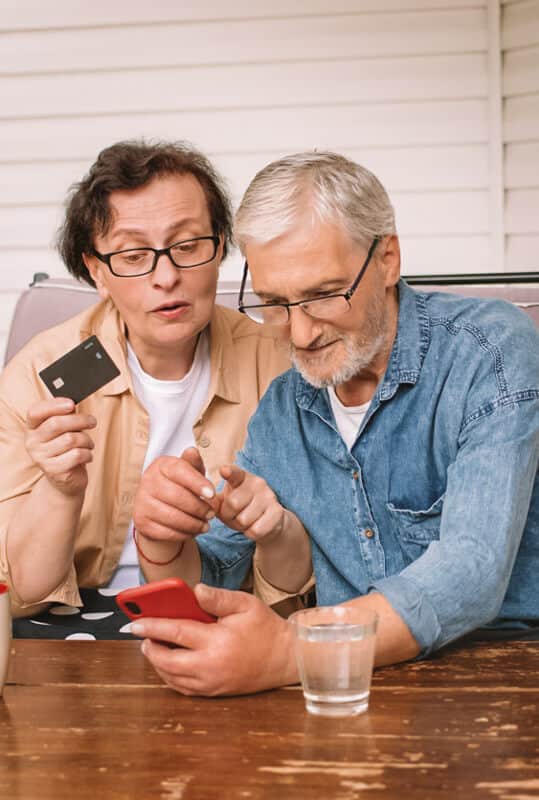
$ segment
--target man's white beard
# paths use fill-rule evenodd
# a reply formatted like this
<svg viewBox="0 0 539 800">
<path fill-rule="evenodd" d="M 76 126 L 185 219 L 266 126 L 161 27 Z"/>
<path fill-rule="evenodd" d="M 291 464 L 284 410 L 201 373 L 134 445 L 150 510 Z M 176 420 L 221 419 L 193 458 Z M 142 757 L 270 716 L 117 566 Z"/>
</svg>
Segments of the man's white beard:
<svg viewBox="0 0 539 800">
<path fill-rule="evenodd" d="M 339 338 L 345 346 L 345 357 L 339 367 L 324 376 L 320 376 L 312 373 L 308 365 L 304 364 L 302 359 L 298 358 L 296 349 L 292 343 L 289 344 L 289 356 L 294 366 L 306 381 L 317 388 L 325 388 L 329 386 L 337 386 L 350 380 L 371 366 L 387 346 L 388 326 L 388 320 L 385 302 L 378 298 L 374 298 L 361 333 L 346 333 L 336 336 L 334 327 L 321 335 L 316 341 L 319 346 Z"/>
</svg>

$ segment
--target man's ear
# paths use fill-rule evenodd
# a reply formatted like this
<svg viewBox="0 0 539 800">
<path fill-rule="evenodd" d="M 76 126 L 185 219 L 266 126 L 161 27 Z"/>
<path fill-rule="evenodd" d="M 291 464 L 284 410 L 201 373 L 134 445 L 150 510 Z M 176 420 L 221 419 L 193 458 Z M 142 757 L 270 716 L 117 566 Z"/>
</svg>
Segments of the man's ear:
<svg viewBox="0 0 539 800">
<path fill-rule="evenodd" d="M 104 281 L 100 262 L 98 262 L 97 257 L 83 253 L 82 256 L 82 260 L 95 284 L 98 291 L 102 299 L 107 299 L 110 294 L 108 289 Z"/>
<path fill-rule="evenodd" d="M 380 260 L 383 268 L 385 279 L 385 286 L 388 287 L 396 285 L 400 277 L 400 243 L 397 235 L 393 234 L 383 238 L 380 244 L 381 250 L 381 256 Z"/>
</svg>

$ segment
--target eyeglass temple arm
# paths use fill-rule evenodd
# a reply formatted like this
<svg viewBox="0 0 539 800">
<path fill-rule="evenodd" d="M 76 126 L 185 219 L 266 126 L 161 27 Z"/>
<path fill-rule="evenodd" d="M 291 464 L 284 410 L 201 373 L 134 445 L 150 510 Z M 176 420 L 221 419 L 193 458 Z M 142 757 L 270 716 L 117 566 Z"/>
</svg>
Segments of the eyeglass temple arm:
<svg viewBox="0 0 539 800">
<path fill-rule="evenodd" d="M 351 287 L 347 291 L 344 295 L 348 301 L 356 290 L 371 260 L 375 250 L 382 238 L 381 236 L 376 236 L 373 241 L 368 251 L 366 259 L 364 264 L 360 272 Z"/>
</svg>

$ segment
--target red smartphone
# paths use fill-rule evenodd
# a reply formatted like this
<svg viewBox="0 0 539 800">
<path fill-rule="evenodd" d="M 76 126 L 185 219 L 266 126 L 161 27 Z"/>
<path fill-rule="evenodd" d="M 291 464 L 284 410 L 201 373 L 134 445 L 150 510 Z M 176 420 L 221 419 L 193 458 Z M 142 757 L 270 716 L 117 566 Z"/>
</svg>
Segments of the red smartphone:
<svg viewBox="0 0 539 800">
<path fill-rule="evenodd" d="M 205 623 L 216 623 L 216 617 L 205 612 L 200 606 L 192 589 L 181 579 L 172 577 L 160 581 L 156 581 L 121 591 L 116 597 L 116 601 L 121 610 L 132 620 L 144 617 L 186 618 Z"/>
</svg>

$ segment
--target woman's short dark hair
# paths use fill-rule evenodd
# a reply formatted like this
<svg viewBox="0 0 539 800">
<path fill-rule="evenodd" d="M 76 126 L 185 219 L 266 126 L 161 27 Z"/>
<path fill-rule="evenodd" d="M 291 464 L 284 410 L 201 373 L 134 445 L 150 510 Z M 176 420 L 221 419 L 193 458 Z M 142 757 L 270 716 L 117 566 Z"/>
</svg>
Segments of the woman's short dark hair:
<svg viewBox="0 0 539 800">
<path fill-rule="evenodd" d="M 86 176 L 72 187 L 66 203 L 65 221 L 59 231 L 57 241 L 58 249 L 70 273 L 77 278 L 91 285 L 95 285 L 82 259 L 82 255 L 92 253 L 95 235 L 105 235 L 112 221 L 109 200 L 110 193 L 116 190 L 134 189 L 143 186 L 158 176 L 191 174 L 198 180 L 205 194 L 211 221 L 213 235 L 223 236 L 223 259 L 232 243 L 232 212 L 224 181 L 206 157 L 187 142 L 149 142 L 135 140 L 119 142 L 102 150 Z"/>
</svg>

